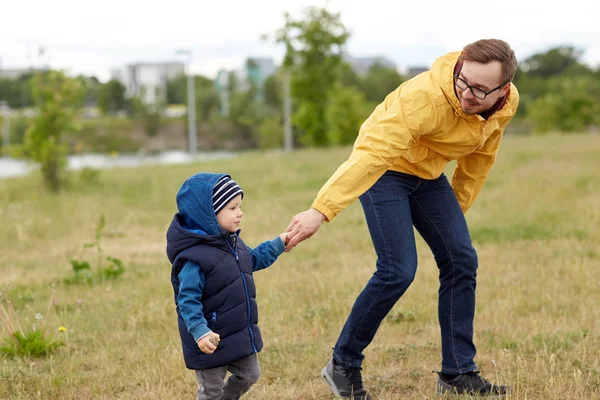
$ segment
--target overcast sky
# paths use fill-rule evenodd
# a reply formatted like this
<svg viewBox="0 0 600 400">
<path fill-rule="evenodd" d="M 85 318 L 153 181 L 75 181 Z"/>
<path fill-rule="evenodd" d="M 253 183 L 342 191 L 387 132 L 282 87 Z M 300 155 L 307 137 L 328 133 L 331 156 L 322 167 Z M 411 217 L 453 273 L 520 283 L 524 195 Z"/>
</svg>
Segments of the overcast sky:
<svg viewBox="0 0 600 400">
<path fill-rule="evenodd" d="M 283 54 L 282 47 L 260 40 L 261 35 L 272 33 L 284 23 L 283 13 L 287 11 L 298 17 L 306 6 L 326 6 L 329 10 L 341 12 L 342 21 L 352 33 L 346 50 L 355 56 L 383 55 L 395 61 L 400 68 L 418 65 L 429 66 L 436 57 L 446 52 L 458 50 L 468 43 L 481 38 L 501 38 L 510 43 L 520 59 L 553 46 L 567 44 L 585 50 L 584 61 L 594 66 L 600 65 L 600 0 L 572 0 L 551 5 L 548 0 L 499 0 L 493 1 L 401 0 L 230 0 L 226 1 L 186 0 L 153 1 L 125 0 L 104 0 L 100 2 L 86 2 L 79 0 L 7 0 L 0 3 L 0 68 L 37 66 L 49 63 L 52 67 L 66 69 L 71 73 L 95 75 L 104 80 L 109 78 L 111 70 L 132 62 L 182 59 L 175 55 L 176 48 L 193 49 L 192 71 L 213 77 L 219 68 L 239 68 L 247 56 L 272 56 L 279 63 Z M 48 52 L 40 57 L 37 50 L 42 45 Z"/>
</svg>

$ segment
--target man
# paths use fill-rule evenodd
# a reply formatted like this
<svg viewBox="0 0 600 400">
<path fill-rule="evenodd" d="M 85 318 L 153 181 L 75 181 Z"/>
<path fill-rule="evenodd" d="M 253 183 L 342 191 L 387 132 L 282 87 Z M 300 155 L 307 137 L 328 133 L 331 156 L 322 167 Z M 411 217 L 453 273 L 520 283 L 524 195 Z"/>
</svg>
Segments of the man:
<svg viewBox="0 0 600 400">
<path fill-rule="evenodd" d="M 356 199 L 360 198 L 377 256 L 376 271 L 357 299 L 335 346 L 332 358 L 321 374 L 335 395 L 356 400 L 367 400 L 371 398 L 363 386 L 361 374 L 363 351 L 371 342 L 381 322 L 413 281 L 418 266 L 413 225 L 432 250 L 439 269 L 440 284 L 438 313 L 441 330 L 442 368 L 438 375 L 437 392 L 504 397 L 510 388 L 492 384 L 479 375 L 474 359 L 476 351 L 473 341 L 477 260 L 464 215 L 476 198 L 494 162 L 504 130 L 517 111 L 519 97 L 512 82 L 518 64 L 513 51 L 505 41 L 491 39 L 478 41 L 464 47 L 462 52 L 449 53 L 437 59 L 430 70 L 407 81 L 386 97 L 362 126 L 350 157 L 341 165 L 320 190 L 310 209 L 295 216 L 287 229 L 289 233 L 286 252 L 313 235 L 324 221 L 330 221 Z M 454 158 L 458 161 L 451 186 L 443 173 L 445 165 Z"/>
</svg>

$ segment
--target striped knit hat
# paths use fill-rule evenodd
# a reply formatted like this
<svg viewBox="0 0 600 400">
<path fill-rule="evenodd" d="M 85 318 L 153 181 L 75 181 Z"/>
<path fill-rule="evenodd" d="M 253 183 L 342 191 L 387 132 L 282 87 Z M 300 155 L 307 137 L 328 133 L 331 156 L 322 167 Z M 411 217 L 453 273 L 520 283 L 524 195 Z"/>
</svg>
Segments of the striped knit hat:
<svg viewBox="0 0 600 400">
<path fill-rule="evenodd" d="M 223 176 L 217 183 L 213 189 L 213 204 L 216 215 L 233 199 L 237 196 L 241 194 L 243 199 L 244 193 L 239 185 L 228 176 Z"/>
</svg>

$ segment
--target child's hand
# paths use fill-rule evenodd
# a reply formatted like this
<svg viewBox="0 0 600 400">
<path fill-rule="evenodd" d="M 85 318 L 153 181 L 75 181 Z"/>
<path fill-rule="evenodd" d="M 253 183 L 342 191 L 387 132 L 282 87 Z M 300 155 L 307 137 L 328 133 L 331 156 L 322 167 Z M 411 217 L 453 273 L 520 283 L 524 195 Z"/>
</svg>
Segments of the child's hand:
<svg viewBox="0 0 600 400">
<path fill-rule="evenodd" d="M 199 348 L 203 353 L 208 354 L 212 354 L 217 348 L 220 341 L 220 336 L 213 332 L 200 339 L 197 343 Z"/>
<path fill-rule="evenodd" d="M 284 245 L 287 245 L 288 237 L 288 232 L 285 232 L 280 235 L 279 236 L 282 241 Z"/>
</svg>

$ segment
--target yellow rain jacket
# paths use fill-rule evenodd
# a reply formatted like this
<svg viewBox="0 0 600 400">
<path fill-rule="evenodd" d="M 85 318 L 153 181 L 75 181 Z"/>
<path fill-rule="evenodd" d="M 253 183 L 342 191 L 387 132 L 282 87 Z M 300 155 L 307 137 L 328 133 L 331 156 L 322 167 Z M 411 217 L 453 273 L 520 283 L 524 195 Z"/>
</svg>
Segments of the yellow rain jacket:
<svg viewBox="0 0 600 400">
<path fill-rule="evenodd" d="M 449 161 L 457 159 L 457 166 L 452 181 L 452 188 L 464 213 L 470 207 L 480 191 L 495 159 L 503 132 L 517 110 L 519 96 L 516 87 L 511 84 L 510 93 L 503 107 L 490 116 L 487 120 L 479 115 L 467 115 L 463 113 L 454 91 L 453 74 L 460 52 L 453 52 L 439 58 L 434 63 L 430 71 L 421 74 L 403 83 L 382 102 L 362 125 L 350 156 L 322 187 L 312 205 L 330 221 L 345 208 L 365 192 L 388 170 L 414 175 L 429 180 L 438 178 Z"/>
</svg>

